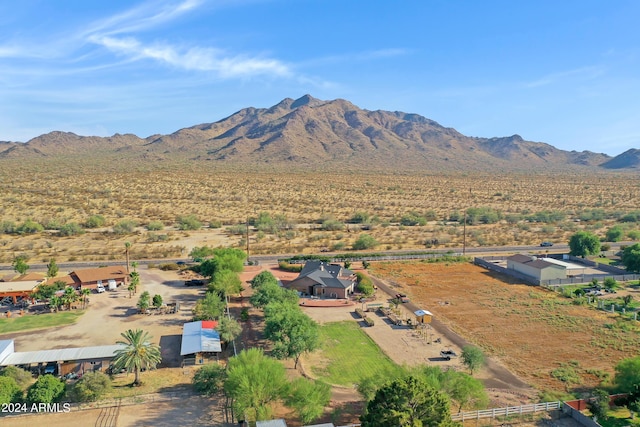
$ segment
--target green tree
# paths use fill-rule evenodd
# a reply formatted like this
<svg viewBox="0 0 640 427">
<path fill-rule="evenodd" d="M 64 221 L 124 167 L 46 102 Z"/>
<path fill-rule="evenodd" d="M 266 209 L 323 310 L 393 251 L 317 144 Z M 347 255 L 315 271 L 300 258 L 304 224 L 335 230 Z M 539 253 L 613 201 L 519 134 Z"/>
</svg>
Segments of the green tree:
<svg viewBox="0 0 640 427">
<path fill-rule="evenodd" d="M 485 357 L 484 354 L 480 348 L 473 346 L 465 346 L 462 351 L 461 358 L 463 363 L 469 370 L 472 375 L 475 371 L 483 366 L 485 361 Z"/>
<path fill-rule="evenodd" d="M 610 242 L 616 242 L 621 241 L 624 236 L 624 231 L 620 225 L 616 225 L 607 230 L 605 237 L 605 241 Z"/>
<path fill-rule="evenodd" d="M 363 260 L 362 262 L 362 266 L 365 270 L 369 268 L 370 264 L 371 263 L 367 260 Z"/>
<path fill-rule="evenodd" d="M 443 371 L 441 369 L 438 375 L 438 380 L 440 384 L 440 389 L 451 398 L 452 402 L 455 402 L 458 406 L 458 411 L 465 409 L 469 410 L 486 408 L 489 402 L 489 397 L 486 392 L 483 383 L 479 380 L 465 373 L 452 370 Z"/>
<path fill-rule="evenodd" d="M 353 250 L 364 250 L 373 248 L 379 244 L 371 235 L 364 233 L 363 232 L 353 244 Z"/>
<path fill-rule="evenodd" d="M 55 295 L 54 295 L 49 298 L 48 306 L 51 308 L 56 312 L 58 311 L 60 307 L 64 304 L 61 298 Z"/>
<path fill-rule="evenodd" d="M 601 389 L 597 389 L 593 391 L 593 395 L 592 399 L 588 402 L 588 406 L 594 418 L 603 420 L 606 419 L 609 408 L 610 397 L 608 392 Z"/>
<path fill-rule="evenodd" d="M 52 278 L 56 277 L 59 271 L 59 269 L 56 262 L 54 258 L 51 258 L 49 263 L 47 265 L 47 277 Z"/>
<path fill-rule="evenodd" d="M 374 399 L 368 402 L 365 413 L 360 417 L 363 427 L 449 427 L 458 425 L 451 420 L 449 402 L 446 396 L 429 385 L 422 378 L 411 375 L 406 377 L 398 379 L 386 384 L 377 391 Z"/>
<path fill-rule="evenodd" d="M 151 297 L 148 291 L 144 291 L 140 296 L 137 304 L 137 308 L 138 308 L 140 312 L 144 312 L 150 307 L 151 301 Z"/>
<path fill-rule="evenodd" d="M 223 389 L 226 378 L 226 368 L 217 364 L 209 364 L 203 366 L 196 371 L 192 380 L 195 391 L 206 396 L 211 396 L 216 394 Z"/>
<path fill-rule="evenodd" d="M 629 306 L 629 305 L 633 300 L 633 296 L 630 294 L 626 294 L 628 295 L 623 296 L 622 301 L 623 299 L 623 304 L 625 307 Z"/>
<path fill-rule="evenodd" d="M 61 298 L 63 305 L 66 305 L 68 310 L 71 310 L 72 305 L 78 300 L 78 296 L 77 292 L 73 287 L 69 286 L 64 289 L 64 292 Z"/>
<path fill-rule="evenodd" d="M 124 243 L 125 248 L 126 266 L 127 273 L 130 274 L 130 250 L 132 245 L 131 242 L 128 241 Z"/>
<path fill-rule="evenodd" d="M 603 285 L 605 289 L 612 290 L 616 288 L 617 287 L 617 283 L 615 279 L 612 277 L 606 277 L 603 281 Z"/>
<path fill-rule="evenodd" d="M 221 341 L 228 343 L 234 341 L 237 337 L 241 335 L 242 331 L 242 327 L 239 322 L 232 318 L 226 317 L 222 317 L 219 322 L 218 329 L 220 336 Z"/>
<path fill-rule="evenodd" d="M 372 296 L 375 292 L 373 283 L 369 277 L 361 272 L 356 272 L 357 282 L 357 290 L 362 293 L 366 297 Z"/>
<path fill-rule="evenodd" d="M 12 265 L 14 269 L 14 271 L 22 275 L 25 274 L 30 267 L 27 263 L 27 258 L 23 255 L 15 257 Z"/>
<path fill-rule="evenodd" d="M 300 310 L 298 306 L 294 306 L 287 303 L 271 303 L 265 307 L 265 328 L 264 333 L 266 338 L 274 343 L 272 354 L 276 357 L 281 359 L 294 358 L 294 369 L 297 369 L 297 365 L 300 357 L 303 353 L 315 350 L 319 344 L 319 328 L 317 323 Z"/>
<path fill-rule="evenodd" d="M 223 312 L 226 305 L 219 295 L 213 293 L 207 292 L 204 298 L 197 301 L 192 312 L 194 316 L 193 321 L 201 320 L 214 320 L 219 318 Z"/>
<path fill-rule="evenodd" d="M 239 273 L 244 270 L 244 262 L 247 258 L 247 254 L 243 250 L 235 248 L 215 248 L 214 251 L 214 257 L 218 260 L 219 264 L 219 268 L 222 270 L 230 270 L 234 272 Z"/>
<path fill-rule="evenodd" d="M 92 371 L 94 372 L 89 372 L 83 375 L 81 379 L 76 382 L 71 391 L 71 394 L 74 400 L 80 402 L 91 402 L 96 401 L 103 397 L 111 388 L 111 379 L 105 374 L 98 371 Z"/>
<path fill-rule="evenodd" d="M 115 351 L 115 356 L 113 360 L 113 365 L 116 371 L 124 368 L 129 373 L 135 373 L 134 386 L 140 385 L 140 370 L 154 368 L 160 363 L 162 358 L 159 346 L 150 342 L 151 338 L 148 333 L 139 329 L 135 330 L 130 329 L 121 334 L 125 341 L 116 341 L 123 347 Z"/>
<path fill-rule="evenodd" d="M 13 366 L 4 367 L 0 373 L 1 376 L 13 378 L 20 388 L 24 390 L 32 383 L 33 378 L 30 372 L 20 368 Z"/>
<path fill-rule="evenodd" d="M 256 290 L 250 298 L 250 303 L 257 308 L 264 308 L 267 304 L 277 302 L 287 302 L 291 304 L 297 304 L 298 299 L 299 299 L 296 292 L 292 290 L 282 288 L 276 284 L 266 283 Z"/>
<path fill-rule="evenodd" d="M 636 243 L 632 245 L 624 248 L 622 252 L 621 261 L 628 271 L 637 273 L 640 272 L 640 243 Z"/>
<path fill-rule="evenodd" d="M 134 271 L 129 274 L 131 280 L 130 281 L 130 285 L 131 289 L 128 288 L 128 290 L 133 291 L 133 294 L 136 294 L 137 290 L 137 288 L 140 284 L 140 276 L 139 272 L 135 271 Z"/>
<path fill-rule="evenodd" d="M 193 260 L 197 262 L 201 262 L 206 259 L 214 255 L 214 248 L 206 246 L 200 247 L 195 247 L 190 251 L 189 255 Z"/>
<path fill-rule="evenodd" d="M 81 291 L 83 305 L 83 309 L 85 309 L 87 305 L 88 301 L 88 297 L 91 293 L 91 289 L 85 288 L 84 287 Z"/>
<path fill-rule="evenodd" d="M 152 303 L 155 308 L 159 308 L 161 307 L 163 303 L 163 299 L 161 295 L 157 294 L 153 296 Z"/>
<path fill-rule="evenodd" d="M 252 289 L 257 289 L 266 283 L 271 283 L 269 284 L 277 285 L 277 279 L 270 271 L 266 270 L 259 273 L 250 281 Z"/>
<path fill-rule="evenodd" d="M 571 237 L 569 242 L 570 252 L 571 255 L 584 257 L 591 255 L 598 254 L 600 251 L 600 239 L 595 235 L 586 231 L 579 231 Z"/>
<path fill-rule="evenodd" d="M 39 377 L 33 385 L 29 387 L 27 391 L 26 400 L 29 404 L 38 403 L 52 403 L 60 400 L 64 396 L 65 390 L 65 383 L 49 374 Z"/>
<path fill-rule="evenodd" d="M 238 416 L 246 415 L 249 420 L 261 420 L 270 419 L 272 412 L 272 404 L 281 398 L 287 388 L 287 381 L 284 366 L 279 362 L 264 355 L 263 350 L 256 348 L 241 351 L 238 355 L 229 359 L 227 370 L 227 379 L 224 385 L 224 389 L 228 396 L 233 399 L 234 411 Z"/>
<path fill-rule="evenodd" d="M 629 393 L 633 391 L 635 386 L 640 384 L 640 356 L 621 360 L 615 367 L 614 383 L 619 393 Z"/>
<path fill-rule="evenodd" d="M 242 290 L 242 282 L 239 277 L 238 274 L 230 270 L 220 270 L 215 273 L 209 286 L 209 291 L 216 292 L 224 298 L 231 295 L 239 294 Z"/>
<path fill-rule="evenodd" d="M 304 424 L 309 424 L 322 416 L 325 407 L 329 404 L 331 396 L 331 388 L 328 384 L 318 381 L 310 380 L 306 378 L 298 378 L 290 384 L 284 401 L 286 406 L 293 409 Z"/>
<path fill-rule="evenodd" d="M 0 404 L 16 403 L 20 401 L 23 393 L 22 390 L 16 382 L 15 379 L 9 376 L 0 376 Z"/>
</svg>

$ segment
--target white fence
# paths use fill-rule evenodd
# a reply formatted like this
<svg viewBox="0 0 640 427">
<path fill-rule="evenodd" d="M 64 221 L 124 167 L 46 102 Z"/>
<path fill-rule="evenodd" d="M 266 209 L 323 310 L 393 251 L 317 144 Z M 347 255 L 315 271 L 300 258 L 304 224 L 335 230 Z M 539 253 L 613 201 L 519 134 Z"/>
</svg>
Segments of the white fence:
<svg viewBox="0 0 640 427">
<path fill-rule="evenodd" d="M 531 413 L 548 411 L 559 410 L 562 408 L 562 402 L 557 401 L 555 402 L 549 402 L 534 404 L 496 408 L 474 411 L 469 411 L 452 414 L 452 419 L 455 421 L 462 421 L 478 419 L 513 416 Z"/>
</svg>

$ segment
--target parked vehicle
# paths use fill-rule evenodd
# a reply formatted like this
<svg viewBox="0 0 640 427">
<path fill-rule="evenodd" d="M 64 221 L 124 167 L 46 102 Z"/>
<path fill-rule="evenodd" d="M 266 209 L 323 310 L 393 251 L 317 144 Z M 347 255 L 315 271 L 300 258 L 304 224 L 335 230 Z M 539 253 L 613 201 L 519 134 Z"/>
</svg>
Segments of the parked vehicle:
<svg viewBox="0 0 640 427">
<path fill-rule="evenodd" d="M 553 246 L 553 243 L 548 241 L 545 241 L 540 244 L 541 247 L 549 247 Z"/>
<path fill-rule="evenodd" d="M 457 354 L 452 350 L 448 349 L 446 350 L 442 350 L 440 353 L 441 358 L 445 359 L 446 360 L 450 360 L 453 358 L 457 357 Z"/>
<path fill-rule="evenodd" d="M 96 292 L 98 293 L 102 293 L 105 292 L 105 288 L 104 287 L 102 284 L 98 284 L 96 288 Z"/>
</svg>

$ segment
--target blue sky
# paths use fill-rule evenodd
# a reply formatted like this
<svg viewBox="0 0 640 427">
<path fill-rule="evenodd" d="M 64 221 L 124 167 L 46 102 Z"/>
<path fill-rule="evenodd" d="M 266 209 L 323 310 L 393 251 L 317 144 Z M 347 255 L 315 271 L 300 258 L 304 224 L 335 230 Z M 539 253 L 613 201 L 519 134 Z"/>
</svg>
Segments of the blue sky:
<svg viewBox="0 0 640 427">
<path fill-rule="evenodd" d="M 492 1 L 456 0 L 170 0 L 128 1 L 22 0 L 0 4 L 0 140 L 23 141 L 53 130 L 103 136 L 130 132 L 142 137 L 170 133 L 185 127 L 219 120 L 246 106 L 269 107 L 287 97 L 296 98 L 308 93 L 319 99 L 345 98 L 362 108 L 417 113 L 470 136 L 490 137 L 517 134 L 528 140 L 545 142 L 566 150 L 588 150 L 615 155 L 640 146 L 640 1 L 632 0 Z"/>
</svg>

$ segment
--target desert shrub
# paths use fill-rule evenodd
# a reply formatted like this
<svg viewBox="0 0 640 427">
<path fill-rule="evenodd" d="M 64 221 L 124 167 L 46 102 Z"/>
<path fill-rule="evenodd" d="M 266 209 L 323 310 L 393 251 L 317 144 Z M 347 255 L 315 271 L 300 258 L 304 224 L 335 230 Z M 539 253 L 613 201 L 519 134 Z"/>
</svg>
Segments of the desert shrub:
<svg viewBox="0 0 640 427">
<path fill-rule="evenodd" d="M 164 242 L 169 240 L 169 235 L 167 234 L 159 234 L 150 232 L 146 234 L 146 238 L 147 242 L 153 243 L 156 242 Z"/>
<path fill-rule="evenodd" d="M 209 228 L 216 229 L 221 228 L 222 226 L 222 222 L 218 220 L 211 220 L 213 221 L 209 221 Z"/>
<path fill-rule="evenodd" d="M 334 231 L 343 230 L 344 228 L 344 224 L 334 219 L 328 219 L 323 222 L 321 226 L 322 230 L 329 231 Z"/>
<path fill-rule="evenodd" d="M 481 223 L 484 224 L 493 224 L 498 222 L 502 217 L 501 212 L 492 208 L 486 207 L 481 207 L 477 208 L 467 208 L 467 224 L 472 224 L 472 225 Z"/>
<path fill-rule="evenodd" d="M 191 215 L 182 216 L 178 216 L 176 220 L 178 229 L 183 230 L 197 230 L 201 228 L 202 224 L 195 215 L 191 214 Z"/>
<path fill-rule="evenodd" d="M 226 370 L 222 365 L 214 364 L 208 364 L 198 369 L 194 375 L 192 380 L 195 391 L 206 396 L 210 396 L 215 394 L 223 389 L 224 381 L 226 377 Z"/>
<path fill-rule="evenodd" d="M 164 228 L 164 224 L 160 221 L 152 221 L 148 223 L 146 227 L 148 231 L 158 231 L 163 229 Z"/>
<path fill-rule="evenodd" d="M 126 234 L 130 234 L 133 233 L 137 224 L 135 221 L 131 220 L 123 220 L 114 225 L 112 230 L 114 234 L 122 235 Z"/>
<path fill-rule="evenodd" d="M 632 230 L 627 233 L 628 238 L 634 241 L 639 240 L 640 240 L 640 230 Z"/>
<path fill-rule="evenodd" d="M 247 230 L 246 225 L 240 224 L 236 225 L 234 225 L 226 228 L 226 229 L 229 234 L 238 235 L 242 235 L 246 234 Z"/>
<path fill-rule="evenodd" d="M 401 225 L 408 226 L 414 226 L 418 225 L 422 226 L 426 225 L 427 221 L 426 218 L 414 212 L 410 212 L 410 213 L 403 215 L 399 222 L 400 222 Z"/>
<path fill-rule="evenodd" d="M 159 265 L 159 269 L 165 271 L 176 271 L 180 269 L 180 267 L 178 264 L 174 263 L 165 263 Z"/>
<path fill-rule="evenodd" d="M 369 213 L 363 211 L 359 211 L 354 214 L 349 220 L 350 223 L 358 224 L 362 224 L 368 222 L 370 218 L 370 217 Z"/>
<path fill-rule="evenodd" d="M 0 232 L 7 234 L 11 234 L 16 232 L 17 227 L 15 223 L 11 221 L 3 221 L 1 222 L 0 223 Z"/>
<path fill-rule="evenodd" d="M 624 235 L 624 231 L 621 226 L 617 225 L 615 225 L 607 230 L 605 237 L 605 241 L 610 242 L 616 242 L 621 241 Z"/>
<path fill-rule="evenodd" d="M 73 387 L 70 394 L 73 400 L 79 402 L 90 402 L 97 401 L 107 393 L 111 387 L 111 379 L 105 374 L 98 371 L 94 371 L 85 374 Z"/>
<path fill-rule="evenodd" d="M 85 225 L 86 228 L 97 228 L 102 227 L 104 226 L 106 222 L 105 218 L 101 215 L 92 215 L 86 220 Z"/>
<path fill-rule="evenodd" d="M 64 236 L 70 236 L 79 235 L 84 233 L 84 229 L 77 223 L 73 222 L 71 222 L 62 226 L 59 230 L 59 235 Z"/>
<path fill-rule="evenodd" d="M 366 233 L 360 235 L 353 245 L 353 250 L 364 250 L 372 248 L 379 244 L 374 237 Z"/>
<path fill-rule="evenodd" d="M 17 227 L 16 232 L 19 234 L 32 234 L 43 231 L 44 227 L 40 224 L 30 219 L 28 219 L 23 223 Z"/>
</svg>

